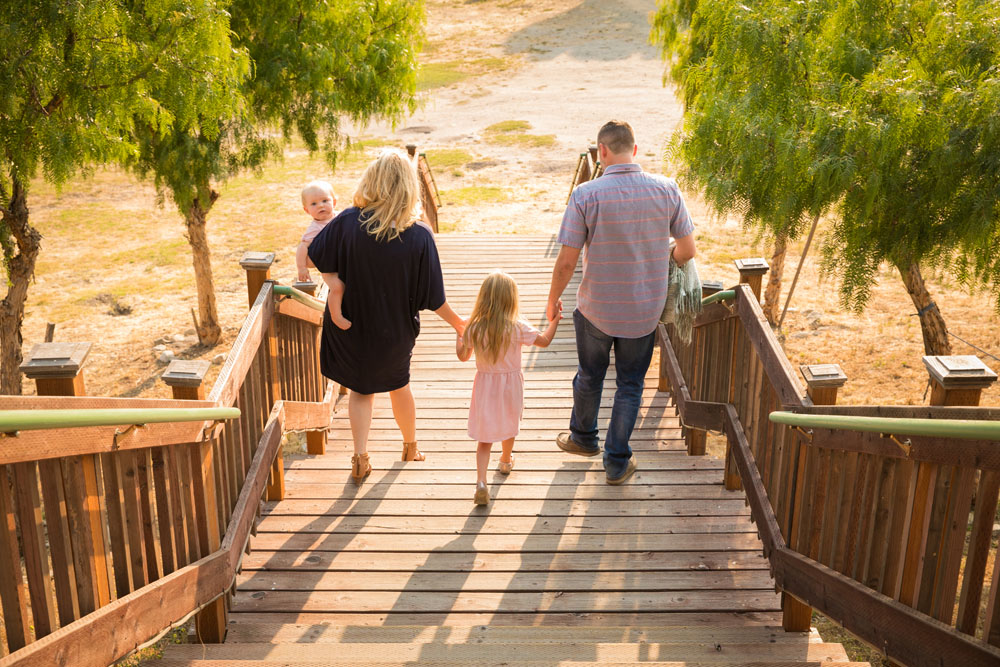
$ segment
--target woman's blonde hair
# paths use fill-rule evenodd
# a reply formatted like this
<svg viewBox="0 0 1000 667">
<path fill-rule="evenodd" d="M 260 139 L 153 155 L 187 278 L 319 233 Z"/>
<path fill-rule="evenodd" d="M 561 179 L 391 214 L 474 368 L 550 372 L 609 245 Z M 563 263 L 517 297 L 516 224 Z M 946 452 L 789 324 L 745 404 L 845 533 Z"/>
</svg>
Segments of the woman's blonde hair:
<svg viewBox="0 0 1000 667">
<path fill-rule="evenodd" d="M 477 356 L 491 363 L 497 362 L 516 332 L 519 313 L 518 286 L 511 276 L 501 271 L 494 271 L 483 281 L 474 307 L 464 332 L 463 343 L 468 347 L 472 347 Z"/>
<path fill-rule="evenodd" d="M 415 167 L 400 150 L 386 149 L 364 171 L 353 198 L 353 204 L 362 210 L 360 216 L 364 230 L 378 241 L 390 241 L 397 238 L 416 221 L 420 214 L 420 190 Z"/>
</svg>

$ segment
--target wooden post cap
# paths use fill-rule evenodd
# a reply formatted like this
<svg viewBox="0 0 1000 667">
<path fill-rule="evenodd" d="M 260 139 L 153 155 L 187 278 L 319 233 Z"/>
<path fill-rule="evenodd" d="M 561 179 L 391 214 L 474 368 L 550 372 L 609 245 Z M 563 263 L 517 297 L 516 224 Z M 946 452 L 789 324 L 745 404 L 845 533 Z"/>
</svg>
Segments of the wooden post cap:
<svg viewBox="0 0 1000 667">
<path fill-rule="evenodd" d="M 701 282 L 702 292 L 703 297 L 712 295 L 724 289 L 724 285 L 721 281 L 707 280 Z"/>
<path fill-rule="evenodd" d="M 923 363 L 927 368 L 931 378 L 947 390 L 954 389 L 980 389 L 988 387 L 996 381 L 998 375 L 988 367 L 977 357 L 973 355 L 955 355 L 951 356 L 922 356 Z"/>
<path fill-rule="evenodd" d="M 200 387 L 211 364 L 208 360 L 180 360 L 174 359 L 167 367 L 161 377 L 168 386 L 175 387 Z"/>
<path fill-rule="evenodd" d="M 256 270 L 265 271 L 269 270 L 275 259 L 275 253 L 271 252 L 246 251 L 240 261 L 240 265 L 246 270 Z"/>
<path fill-rule="evenodd" d="M 807 384 L 810 389 L 817 388 L 838 388 L 844 385 L 848 379 L 846 375 L 838 364 L 814 364 L 812 365 L 800 365 L 800 371 Z"/>
<path fill-rule="evenodd" d="M 411 158 L 415 156 L 417 147 L 415 144 L 406 144 L 405 147 L 408 154 Z"/>
<path fill-rule="evenodd" d="M 764 258 L 748 258 L 733 260 L 741 276 L 763 275 L 769 270 L 769 266 L 767 262 Z"/>
<path fill-rule="evenodd" d="M 316 282 L 310 281 L 298 281 L 292 284 L 293 288 L 311 295 L 315 295 L 318 286 Z"/>
<path fill-rule="evenodd" d="M 80 373 L 83 364 L 92 346 L 89 342 L 74 343 L 60 342 L 35 344 L 28 355 L 19 368 L 29 379 L 44 378 L 74 378 Z"/>
</svg>

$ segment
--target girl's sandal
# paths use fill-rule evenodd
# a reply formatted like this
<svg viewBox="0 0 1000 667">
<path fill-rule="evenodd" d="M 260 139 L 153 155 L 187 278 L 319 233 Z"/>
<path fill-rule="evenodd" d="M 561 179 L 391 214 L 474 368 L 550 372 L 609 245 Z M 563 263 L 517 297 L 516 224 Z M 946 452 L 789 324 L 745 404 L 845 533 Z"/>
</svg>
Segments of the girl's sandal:
<svg viewBox="0 0 1000 667">
<path fill-rule="evenodd" d="M 370 458 L 368 453 L 358 454 L 353 455 L 351 460 L 352 466 L 351 476 L 355 483 L 359 484 L 371 473 L 372 469 L 370 462 Z"/>
<path fill-rule="evenodd" d="M 426 457 L 423 453 L 418 450 L 417 446 L 417 442 L 403 442 L 402 461 L 424 461 Z"/>
<path fill-rule="evenodd" d="M 480 506 L 489 504 L 489 492 L 484 482 L 478 482 L 476 488 L 474 499 L 474 504 Z"/>
<path fill-rule="evenodd" d="M 501 474 L 505 475 L 509 475 L 513 469 L 514 463 L 514 458 L 511 456 L 511 460 L 507 462 L 501 460 L 498 465 L 497 471 Z"/>
</svg>

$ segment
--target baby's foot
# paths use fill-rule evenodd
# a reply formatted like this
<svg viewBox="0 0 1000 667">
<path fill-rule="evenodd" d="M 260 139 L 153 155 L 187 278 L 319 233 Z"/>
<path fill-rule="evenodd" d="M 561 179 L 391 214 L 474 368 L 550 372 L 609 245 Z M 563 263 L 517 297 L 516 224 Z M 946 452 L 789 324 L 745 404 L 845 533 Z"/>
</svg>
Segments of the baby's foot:
<svg viewBox="0 0 1000 667">
<path fill-rule="evenodd" d="M 339 313 L 331 313 L 331 319 L 336 327 L 342 330 L 346 330 L 350 328 L 352 324 L 350 321 L 343 317 L 343 315 Z"/>
</svg>

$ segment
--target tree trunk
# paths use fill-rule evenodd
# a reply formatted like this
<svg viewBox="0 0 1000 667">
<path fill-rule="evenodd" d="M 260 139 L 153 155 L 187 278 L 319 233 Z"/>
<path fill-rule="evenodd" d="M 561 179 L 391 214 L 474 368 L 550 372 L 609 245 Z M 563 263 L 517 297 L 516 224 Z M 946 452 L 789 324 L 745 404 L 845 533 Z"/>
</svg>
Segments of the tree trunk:
<svg viewBox="0 0 1000 667">
<path fill-rule="evenodd" d="M 206 227 L 207 214 L 218 197 L 218 193 L 213 190 L 208 203 L 204 208 L 197 198 L 185 213 L 188 240 L 192 250 L 193 265 L 195 273 L 198 298 L 198 316 L 197 329 L 199 340 L 206 345 L 215 345 L 221 340 L 221 329 L 218 316 Z"/>
<path fill-rule="evenodd" d="M 22 327 L 29 283 L 33 274 L 42 236 L 38 231 L 30 226 L 25 190 L 17 177 L 12 179 L 12 187 L 10 199 L 2 214 L 2 225 L 8 229 L 18 252 L 10 257 L 7 267 L 8 287 L 6 296 L 0 303 L 0 395 L 20 395 L 22 391 L 22 377 L 19 367 L 22 361 Z"/>
<path fill-rule="evenodd" d="M 786 250 L 787 239 L 784 235 L 776 237 L 774 249 L 770 263 L 770 269 L 762 309 L 770 325 L 775 327 L 778 316 L 778 311 Z"/>
<path fill-rule="evenodd" d="M 927 289 L 918 264 L 914 262 L 896 264 L 912 301 L 918 312 L 922 332 L 925 355 L 952 355 L 952 350 L 948 337 L 945 322 L 938 307 L 933 301 Z"/>
</svg>

